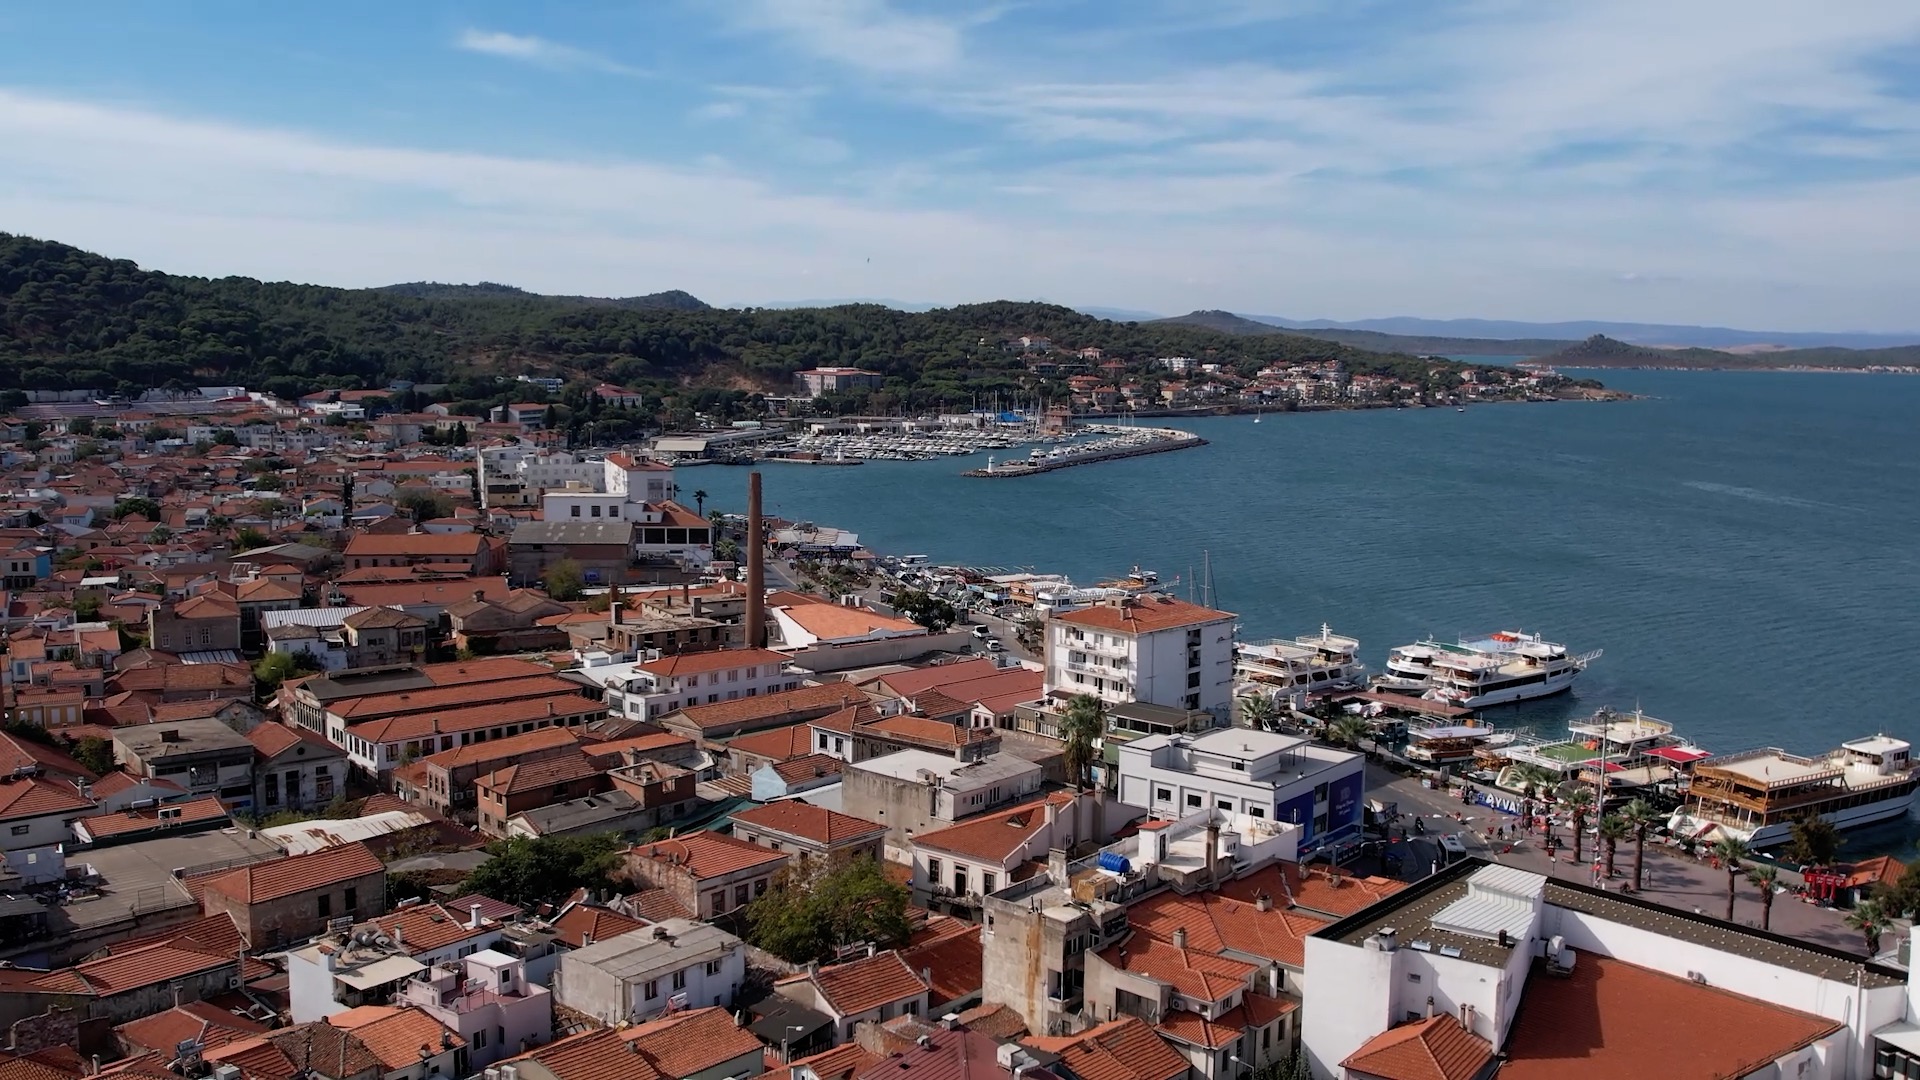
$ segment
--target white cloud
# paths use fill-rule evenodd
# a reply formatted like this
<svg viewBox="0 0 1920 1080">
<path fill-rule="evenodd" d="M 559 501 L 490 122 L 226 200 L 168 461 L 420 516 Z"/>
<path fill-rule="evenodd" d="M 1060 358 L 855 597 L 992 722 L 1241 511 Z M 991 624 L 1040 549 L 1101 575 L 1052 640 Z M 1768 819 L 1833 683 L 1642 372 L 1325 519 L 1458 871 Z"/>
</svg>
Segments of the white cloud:
<svg viewBox="0 0 1920 1080">
<path fill-rule="evenodd" d="M 807 54 L 863 71 L 892 75 L 931 75 L 951 70 L 959 64 L 963 51 L 963 30 L 971 22 L 902 13 L 886 0 L 753 0 L 741 4 L 735 18 L 743 28 L 776 34 Z"/>
<path fill-rule="evenodd" d="M 468 28 L 455 39 L 454 46 L 464 51 L 504 58 L 553 69 L 589 70 L 622 75 L 646 75 L 644 70 L 621 63 L 598 53 L 559 43 L 535 36 Z"/>
</svg>

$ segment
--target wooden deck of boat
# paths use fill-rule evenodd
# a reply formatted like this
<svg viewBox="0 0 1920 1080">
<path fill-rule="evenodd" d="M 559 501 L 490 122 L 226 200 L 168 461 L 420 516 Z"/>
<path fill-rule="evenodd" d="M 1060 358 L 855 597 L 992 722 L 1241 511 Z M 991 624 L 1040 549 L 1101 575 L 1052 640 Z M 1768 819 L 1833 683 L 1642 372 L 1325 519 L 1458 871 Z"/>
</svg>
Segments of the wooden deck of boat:
<svg viewBox="0 0 1920 1080">
<path fill-rule="evenodd" d="M 1341 697 L 1341 701 L 1362 701 L 1381 704 L 1385 707 L 1449 719 L 1465 718 L 1472 715 L 1472 710 L 1444 703 L 1378 690 L 1354 691 Z"/>
</svg>

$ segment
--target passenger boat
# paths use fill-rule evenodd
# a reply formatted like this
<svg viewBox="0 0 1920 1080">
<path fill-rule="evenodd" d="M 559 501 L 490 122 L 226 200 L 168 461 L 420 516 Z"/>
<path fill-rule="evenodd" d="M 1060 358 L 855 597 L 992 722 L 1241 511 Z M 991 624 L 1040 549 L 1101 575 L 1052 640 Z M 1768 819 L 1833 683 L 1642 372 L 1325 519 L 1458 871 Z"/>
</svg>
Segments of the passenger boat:
<svg viewBox="0 0 1920 1080">
<path fill-rule="evenodd" d="M 1452 644 L 1429 640 L 1395 648 L 1389 655 L 1386 675 L 1375 682 L 1377 688 L 1406 693 L 1418 693 L 1428 699 L 1474 709 L 1532 699 L 1566 691 L 1585 668 L 1602 655 L 1599 650 L 1575 656 L 1563 645 L 1546 641 L 1540 635 L 1504 630 L 1479 639 L 1464 639 Z"/>
<path fill-rule="evenodd" d="M 1276 639 L 1235 643 L 1234 679 L 1238 693 L 1261 693 L 1271 696 L 1290 696 L 1297 693 L 1355 687 L 1362 683 L 1366 666 L 1356 658 L 1360 643 L 1355 639 L 1334 634 L 1324 623 L 1318 635 L 1303 635 L 1290 640 Z"/>
<path fill-rule="evenodd" d="M 1684 805 L 1670 817 L 1669 828 L 1677 835 L 1710 841 L 1724 835 L 1744 840 L 1750 847 L 1765 848 L 1788 841 L 1793 821 L 1815 813 L 1842 830 L 1905 816 L 1920 779 L 1908 742 L 1882 734 L 1844 742 L 1840 747 L 1820 757 L 1802 757 L 1774 747 L 1709 758 L 1695 764 Z"/>
<path fill-rule="evenodd" d="M 1405 755 L 1409 760 L 1436 767 L 1467 763 L 1473 760 L 1476 754 L 1484 749 L 1502 746 L 1515 740 L 1514 734 L 1498 732 L 1489 725 L 1469 724 L 1437 724 L 1409 729 Z"/>
</svg>

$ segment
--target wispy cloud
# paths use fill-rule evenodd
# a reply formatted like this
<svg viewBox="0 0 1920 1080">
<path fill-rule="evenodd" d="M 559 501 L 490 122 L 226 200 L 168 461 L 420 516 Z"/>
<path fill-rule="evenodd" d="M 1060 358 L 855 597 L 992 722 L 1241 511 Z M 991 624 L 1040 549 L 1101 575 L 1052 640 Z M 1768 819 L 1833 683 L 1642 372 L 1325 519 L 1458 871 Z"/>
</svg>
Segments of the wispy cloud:
<svg viewBox="0 0 1920 1080">
<path fill-rule="evenodd" d="M 508 59 L 556 70 L 584 70 L 631 76 L 648 75 L 645 70 L 619 62 L 599 53 L 529 35 L 519 35 L 506 32 L 468 28 L 458 35 L 453 45 L 460 50 Z"/>
<path fill-rule="evenodd" d="M 740 5 L 734 20 L 744 28 L 775 34 L 809 55 L 863 71 L 894 75 L 926 75 L 949 71 L 962 61 L 964 29 L 980 19 L 951 19 L 899 11 L 887 0 L 751 0 Z"/>
</svg>

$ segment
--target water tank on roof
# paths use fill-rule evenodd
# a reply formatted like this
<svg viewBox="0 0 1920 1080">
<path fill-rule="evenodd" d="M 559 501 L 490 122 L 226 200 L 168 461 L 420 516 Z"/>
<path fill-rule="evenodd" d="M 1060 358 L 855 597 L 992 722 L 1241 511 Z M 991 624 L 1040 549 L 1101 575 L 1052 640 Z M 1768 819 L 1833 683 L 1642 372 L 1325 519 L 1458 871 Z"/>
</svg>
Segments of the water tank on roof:
<svg viewBox="0 0 1920 1080">
<path fill-rule="evenodd" d="M 1131 862 L 1126 856 L 1110 851 L 1104 851 L 1099 855 L 1098 862 L 1099 869 L 1113 873 L 1123 875 L 1130 873 L 1131 869 Z"/>
</svg>

